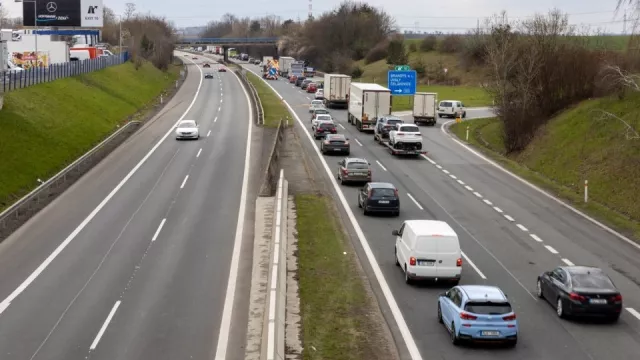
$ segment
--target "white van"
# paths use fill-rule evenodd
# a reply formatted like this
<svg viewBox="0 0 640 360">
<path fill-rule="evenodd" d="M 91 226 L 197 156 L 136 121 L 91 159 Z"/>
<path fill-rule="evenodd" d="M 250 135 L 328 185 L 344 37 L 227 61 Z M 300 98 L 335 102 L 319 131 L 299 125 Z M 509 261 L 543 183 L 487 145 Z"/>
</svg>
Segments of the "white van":
<svg viewBox="0 0 640 360">
<path fill-rule="evenodd" d="M 399 230 L 395 230 L 391 233 L 396 236 L 395 251 L 395 264 L 401 267 L 405 274 L 406 283 L 417 280 L 451 281 L 456 285 L 461 277 L 462 263 L 461 250 L 457 234 L 446 222 L 433 220 L 406 220 L 402 225 Z"/>
<path fill-rule="evenodd" d="M 454 117 L 459 114 L 460 114 L 462 118 L 466 118 L 466 109 L 463 103 L 457 100 L 442 100 L 439 104 L 437 110 L 438 116 L 441 118 L 445 116 Z"/>
</svg>

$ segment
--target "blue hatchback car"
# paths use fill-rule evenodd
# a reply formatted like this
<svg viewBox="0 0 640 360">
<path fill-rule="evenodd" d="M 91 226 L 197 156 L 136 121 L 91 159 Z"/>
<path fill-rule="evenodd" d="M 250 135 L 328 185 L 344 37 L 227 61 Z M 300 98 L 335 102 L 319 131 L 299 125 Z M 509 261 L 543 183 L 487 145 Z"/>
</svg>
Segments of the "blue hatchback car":
<svg viewBox="0 0 640 360">
<path fill-rule="evenodd" d="M 449 332 L 452 343 L 458 346 L 463 340 L 487 342 L 492 341 L 505 342 L 510 346 L 516 346 L 518 335 L 518 325 L 515 314 L 505 294 L 498 288 L 493 286 L 473 285 L 459 285 L 440 295 L 438 302 L 438 321 L 443 323 Z"/>
</svg>

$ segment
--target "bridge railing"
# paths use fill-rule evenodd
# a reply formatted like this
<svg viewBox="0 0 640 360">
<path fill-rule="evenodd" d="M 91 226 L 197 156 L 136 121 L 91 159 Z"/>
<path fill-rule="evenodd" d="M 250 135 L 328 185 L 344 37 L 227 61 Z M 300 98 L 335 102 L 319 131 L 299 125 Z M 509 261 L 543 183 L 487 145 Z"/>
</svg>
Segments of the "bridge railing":
<svg viewBox="0 0 640 360">
<path fill-rule="evenodd" d="M 276 37 L 267 37 L 263 38 L 182 38 L 177 41 L 178 44 L 199 44 L 222 45 L 250 44 L 275 44 L 279 38 Z"/>
</svg>

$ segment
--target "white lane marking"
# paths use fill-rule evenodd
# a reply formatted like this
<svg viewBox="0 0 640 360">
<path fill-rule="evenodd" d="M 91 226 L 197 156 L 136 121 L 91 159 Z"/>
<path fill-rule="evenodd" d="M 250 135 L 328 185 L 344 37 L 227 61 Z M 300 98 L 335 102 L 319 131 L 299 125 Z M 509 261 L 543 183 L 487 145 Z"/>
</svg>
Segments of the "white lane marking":
<svg viewBox="0 0 640 360">
<path fill-rule="evenodd" d="M 543 242 L 543 240 L 536 235 L 534 234 L 530 234 L 530 238 L 531 236 L 535 241 L 539 242 Z"/>
<path fill-rule="evenodd" d="M 407 195 L 415 204 L 420 210 L 424 210 L 423 208 L 419 203 L 411 194 L 407 193 Z"/>
<path fill-rule="evenodd" d="M 218 109 L 218 112 L 220 112 L 221 108 L 220 106 Z"/>
<path fill-rule="evenodd" d="M 400 333 L 404 341 L 410 356 L 414 360 L 423 360 L 415 341 L 401 311 L 376 259 L 363 231 L 356 219 L 349 205 L 324 157 L 320 152 L 318 148 L 314 146 L 313 148 L 332 184 L 335 192 L 353 227 L 366 256 L 375 277 L 388 304 L 392 314 L 396 322 Z M 263 80 L 263 82 L 271 88 L 285 105 L 304 131 L 305 134 L 310 144 L 315 144 L 314 140 L 303 122 L 288 102 L 267 82 Z M 224 359 L 216 357 L 216 360 L 224 360 Z"/>
<path fill-rule="evenodd" d="M 211 131 L 210 129 L 207 133 L 206 137 L 209 137 L 211 133 Z"/>
<path fill-rule="evenodd" d="M 461 253 L 466 262 L 468 262 L 471 267 L 475 270 L 482 279 L 486 280 L 487 278 L 475 264 L 465 253 L 461 251 Z"/>
<path fill-rule="evenodd" d="M 387 170 L 382 164 L 383 163 L 380 163 L 377 159 L 376 162 L 384 171 L 388 171 Z"/>
<path fill-rule="evenodd" d="M 503 215 L 507 220 L 512 222 L 516 220 L 514 218 L 510 216 L 505 214 L 506 215 Z"/>
<path fill-rule="evenodd" d="M 198 158 L 200 155 L 202 151 L 202 148 L 200 148 L 196 156 Z"/>
<path fill-rule="evenodd" d="M 226 358 L 230 332 L 233 308 L 235 298 L 236 286 L 239 269 L 239 261 L 242 242 L 247 201 L 248 184 L 251 160 L 251 138 L 253 119 L 251 110 L 249 113 L 248 126 L 246 138 L 246 149 L 239 209 L 231 260 L 229 272 L 229 277 L 226 290 L 221 322 L 219 330 L 215 360 L 225 360 Z M 247 109 L 251 109 L 251 101 L 249 96 L 241 81 L 235 73 L 231 72 L 244 92 L 247 103 Z"/>
<path fill-rule="evenodd" d="M 436 162 L 431 159 L 427 156 L 423 154 L 421 154 L 422 157 L 430 162 L 431 164 L 436 165 Z"/>
<path fill-rule="evenodd" d="M 474 195 L 479 198 L 482 198 L 483 197 L 480 193 L 476 192 L 474 192 Z"/>
<path fill-rule="evenodd" d="M 567 265 L 570 266 L 574 266 L 574 263 L 573 263 L 569 260 L 565 258 L 560 259 Z"/>
<path fill-rule="evenodd" d="M 363 145 L 358 139 L 354 139 L 359 146 L 363 146 Z"/>
<path fill-rule="evenodd" d="M 548 245 L 544 245 L 546 249 L 550 252 L 554 254 L 558 254 L 558 251 L 552 247 Z"/>
<path fill-rule="evenodd" d="M 163 218 L 152 238 L 152 241 L 155 241 L 158 237 L 166 221 L 166 218 Z"/>
<path fill-rule="evenodd" d="M 444 169 L 441 170 L 446 174 L 449 174 L 450 172 L 448 170 Z"/>
<path fill-rule="evenodd" d="M 343 129 L 345 129 L 345 127 L 343 125 L 339 124 L 337 125 L 339 126 Z"/>
<path fill-rule="evenodd" d="M 640 245 L 632 240 L 581 211 L 575 208 L 558 198 L 550 194 L 544 190 L 504 168 L 497 163 L 491 160 L 460 141 L 454 138 L 454 136 L 447 133 L 446 129 L 448 125 L 453 123 L 456 120 L 451 120 L 441 126 L 441 131 L 453 141 L 478 157 L 484 160 L 506 174 L 526 185 L 530 188 L 538 192 L 578 215 L 586 219 L 595 225 L 615 236 L 637 249 L 640 249 Z"/>
<path fill-rule="evenodd" d="M 517 227 L 521 230 L 525 232 L 528 232 L 528 229 L 524 226 L 521 224 L 516 224 Z"/>
<path fill-rule="evenodd" d="M 474 191 L 474 189 L 467 185 L 465 185 L 465 188 L 470 191 Z"/>
<path fill-rule="evenodd" d="M 216 116 L 214 119 L 214 123 L 217 122 L 218 117 Z"/>
<path fill-rule="evenodd" d="M 640 313 L 633 308 L 627 307 L 626 310 L 632 315 L 639 320 L 640 320 Z"/>
<path fill-rule="evenodd" d="M 186 175 L 186 176 L 183 181 L 180 187 L 180 189 L 183 189 L 189 177 L 189 175 Z"/>
<path fill-rule="evenodd" d="M 436 164 L 435 166 L 439 169 L 443 169 L 442 166 Z"/>
<path fill-rule="evenodd" d="M 487 199 L 482 200 L 488 205 L 491 206 L 493 205 L 493 203 Z"/>
<path fill-rule="evenodd" d="M 453 179 L 457 179 L 458 178 L 454 175 L 452 174 L 448 175 Z"/>
<path fill-rule="evenodd" d="M 465 185 L 465 183 L 461 180 L 458 179 L 457 182 L 462 185 Z"/>
<path fill-rule="evenodd" d="M 114 305 L 107 317 L 105 321 L 99 331 L 90 347 L 90 350 L 94 350 L 97 346 L 106 329 L 114 316 L 122 301 L 118 300 Z"/>
<path fill-rule="evenodd" d="M 503 213 L 502 209 L 501 209 L 498 207 L 494 206 L 494 208 L 493 206 L 494 210 L 500 213 Z"/>
<path fill-rule="evenodd" d="M 48 257 L 5 299 L 0 304 L 0 314 L 9 307 L 10 303 L 26 289 L 50 264 L 88 224 L 98 213 L 115 195 L 130 179 L 161 145 L 173 132 L 178 123 L 184 119 L 195 103 L 201 89 L 203 81 L 203 73 L 200 67 L 196 66 L 200 72 L 200 81 L 193 98 L 191 102 L 185 111 L 175 123 L 155 145 L 98 205 Z M 189 59 L 192 63 L 196 63 Z"/>
</svg>

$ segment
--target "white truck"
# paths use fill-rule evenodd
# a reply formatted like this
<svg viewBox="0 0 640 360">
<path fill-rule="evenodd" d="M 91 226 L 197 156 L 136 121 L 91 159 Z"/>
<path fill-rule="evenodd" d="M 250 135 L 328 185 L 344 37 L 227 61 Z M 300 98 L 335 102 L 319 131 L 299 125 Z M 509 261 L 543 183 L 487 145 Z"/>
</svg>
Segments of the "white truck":
<svg viewBox="0 0 640 360">
<path fill-rule="evenodd" d="M 291 64 L 296 60 L 292 57 L 281 56 L 279 59 L 279 68 L 280 76 L 283 77 L 287 78 L 291 69 Z"/>
<path fill-rule="evenodd" d="M 332 108 L 335 106 L 348 107 L 348 103 L 351 80 L 351 76 L 340 74 L 325 74 L 324 79 L 324 103 L 327 108 Z"/>
<path fill-rule="evenodd" d="M 436 126 L 437 116 L 437 93 L 418 92 L 414 94 L 413 105 L 413 113 L 414 123 L 417 124 L 424 123 L 431 126 Z"/>
<path fill-rule="evenodd" d="M 304 76 L 304 62 L 302 61 L 294 61 L 290 66 L 290 72 L 289 70 L 290 75 L 298 77 Z"/>
<path fill-rule="evenodd" d="M 352 82 L 350 86 L 348 109 L 348 122 L 356 126 L 359 131 L 374 131 L 378 119 L 386 115 L 391 115 L 392 99 L 391 91 L 387 88 L 377 84 L 371 83 L 362 83 Z"/>
<path fill-rule="evenodd" d="M 427 153 L 423 149 L 423 139 L 420 132 L 420 129 L 417 125 L 400 123 L 396 124 L 395 128 L 389 132 L 389 142 L 384 141 L 383 143 L 389 150 L 392 155 L 412 155 L 416 156 Z"/>
</svg>

